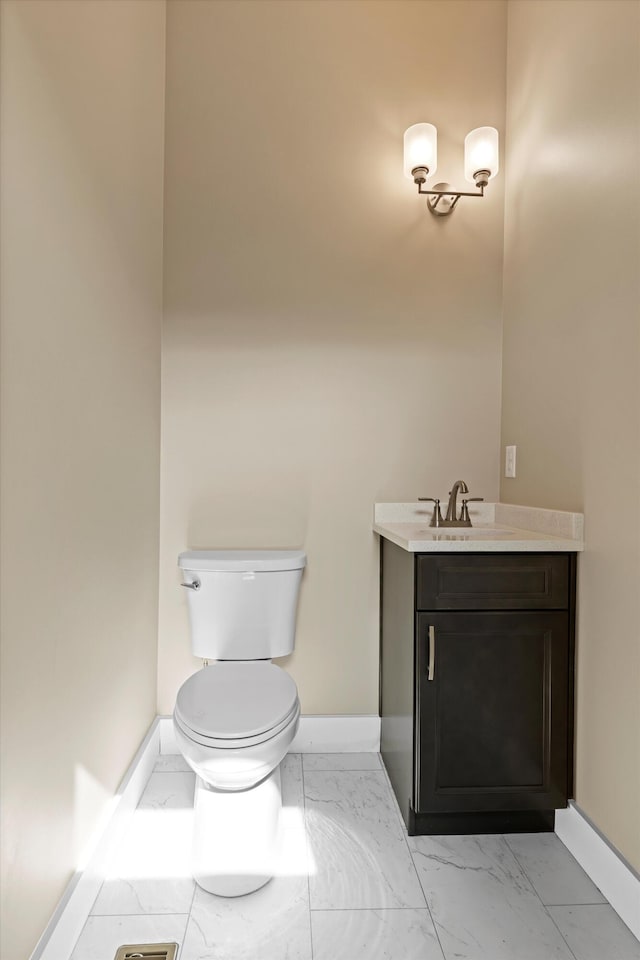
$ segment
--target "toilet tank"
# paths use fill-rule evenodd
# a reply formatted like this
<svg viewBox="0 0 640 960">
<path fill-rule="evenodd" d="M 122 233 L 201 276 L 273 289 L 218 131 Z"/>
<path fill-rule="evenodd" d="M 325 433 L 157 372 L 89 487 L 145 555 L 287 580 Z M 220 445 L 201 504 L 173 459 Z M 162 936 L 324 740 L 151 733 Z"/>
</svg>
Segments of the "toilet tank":
<svg viewBox="0 0 640 960">
<path fill-rule="evenodd" d="M 294 649 L 296 612 L 299 587 L 307 556 L 300 550 L 195 550 L 179 554 L 178 562 L 185 584 L 200 584 L 196 589 L 185 587 L 189 612 L 192 652 L 197 657 L 215 660 L 246 660 L 269 659 L 290 654 Z"/>
</svg>

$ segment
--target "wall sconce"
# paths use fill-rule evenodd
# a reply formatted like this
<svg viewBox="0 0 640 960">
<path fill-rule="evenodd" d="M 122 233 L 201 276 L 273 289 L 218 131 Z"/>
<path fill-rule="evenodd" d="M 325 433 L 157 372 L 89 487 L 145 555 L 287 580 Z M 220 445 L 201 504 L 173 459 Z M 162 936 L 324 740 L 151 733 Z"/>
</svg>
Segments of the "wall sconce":
<svg viewBox="0 0 640 960">
<path fill-rule="evenodd" d="M 478 187 L 477 192 L 452 191 L 448 183 L 436 183 L 433 190 L 422 189 L 426 181 L 435 174 L 437 167 L 437 131 L 435 126 L 429 123 L 417 123 L 407 129 L 404 135 L 404 174 L 418 185 L 418 194 L 428 196 L 427 204 L 430 211 L 434 216 L 449 216 L 452 212 L 461 196 L 482 197 L 489 180 L 496 176 L 499 170 L 498 151 L 498 131 L 492 127 L 480 127 L 471 131 L 465 138 L 465 179 Z"/>
</svg>

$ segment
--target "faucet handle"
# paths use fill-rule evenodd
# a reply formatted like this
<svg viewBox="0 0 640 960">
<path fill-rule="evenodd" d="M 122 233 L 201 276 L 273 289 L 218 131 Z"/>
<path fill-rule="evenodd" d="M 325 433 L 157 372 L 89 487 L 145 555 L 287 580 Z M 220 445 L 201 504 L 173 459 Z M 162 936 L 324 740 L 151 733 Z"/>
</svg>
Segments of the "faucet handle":
<svg viewBox="0 0 640 960">
<path fill-rule="evenodd" d="M 472 502 L 477 502 L 484 501 L 484 497 L 474 497 L 472 498 L 467 498 L 462 500 L 462 508 L 460 517 L 460 521 L 471 524 L 467 503 Z"/>
<path fill-rule="evenodd" d="M 440 526 L 443 521 L 440 508 L 440 501 L 438 498 L 424 497 L 419 497 L 418 502 L 427 502 L 429 501 L 434 503 L 434 507 L 429 526 L 436 527 Z"/>
</svg>

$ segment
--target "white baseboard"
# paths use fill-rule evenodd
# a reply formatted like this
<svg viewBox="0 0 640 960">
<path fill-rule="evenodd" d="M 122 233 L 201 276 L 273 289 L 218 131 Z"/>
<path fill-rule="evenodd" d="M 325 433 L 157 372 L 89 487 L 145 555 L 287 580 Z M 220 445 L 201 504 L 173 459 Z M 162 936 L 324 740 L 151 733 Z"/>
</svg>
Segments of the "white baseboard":
<svg viewBox="0 0 640 960">
<path fill-rule="evenodd" d="M 315 716 L 301 716 L 299 728 L 290 748 L 290 752 L 311 753 L 354 752 L 380 752 L 380 717 L 371 715 Z"/>
<path fill-rule="evenodd" d="M 92 907 L 107 872 L 112 851 L 116 849 L 142 794 L 153 769 L 160 751 L 160 725 L 156 717 L 136 754 L 96 831 L 92 840 L 85 852 L 84 867 L 74 874 L 29 960 L 59 960 L 70 956 Z"/>
<path fill-rule="evenodd" d="M 301 716 L 298 731 L 289 749 L 290 753 L 374 752 L 378 752 L 380 748 L 380 720 L 379 716 L 360 715 L 344 716 Z M 165 754 L 176 754 L 180 752 L 176 741 L 171 717 L 160 717 L 160 753 Z"/>
<path fill-rule="evenodd" d="M 571 803 L 568 808 L 556 811 L 555 822 L 555 832 L 636 937 L 640 940 L 640 880 L 633 870 L 603 837 L 597 829 L 575 804 Z"/>
</svg>

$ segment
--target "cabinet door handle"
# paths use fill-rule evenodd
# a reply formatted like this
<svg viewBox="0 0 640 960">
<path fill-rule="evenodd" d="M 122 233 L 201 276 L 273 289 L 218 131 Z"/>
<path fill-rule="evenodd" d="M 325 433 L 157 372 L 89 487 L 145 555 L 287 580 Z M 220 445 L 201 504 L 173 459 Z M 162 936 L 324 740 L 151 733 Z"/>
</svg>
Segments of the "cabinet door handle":
<svg viewBox="0 0 640 960">
<path fill-rule="evenodd" d="M 427 677 L 428 681 L 433 681 L 434 677 L 435 663 L 435 627 L 431 625 L 429 628 L 429 650 L 428 673 Z"/>
</svg>

